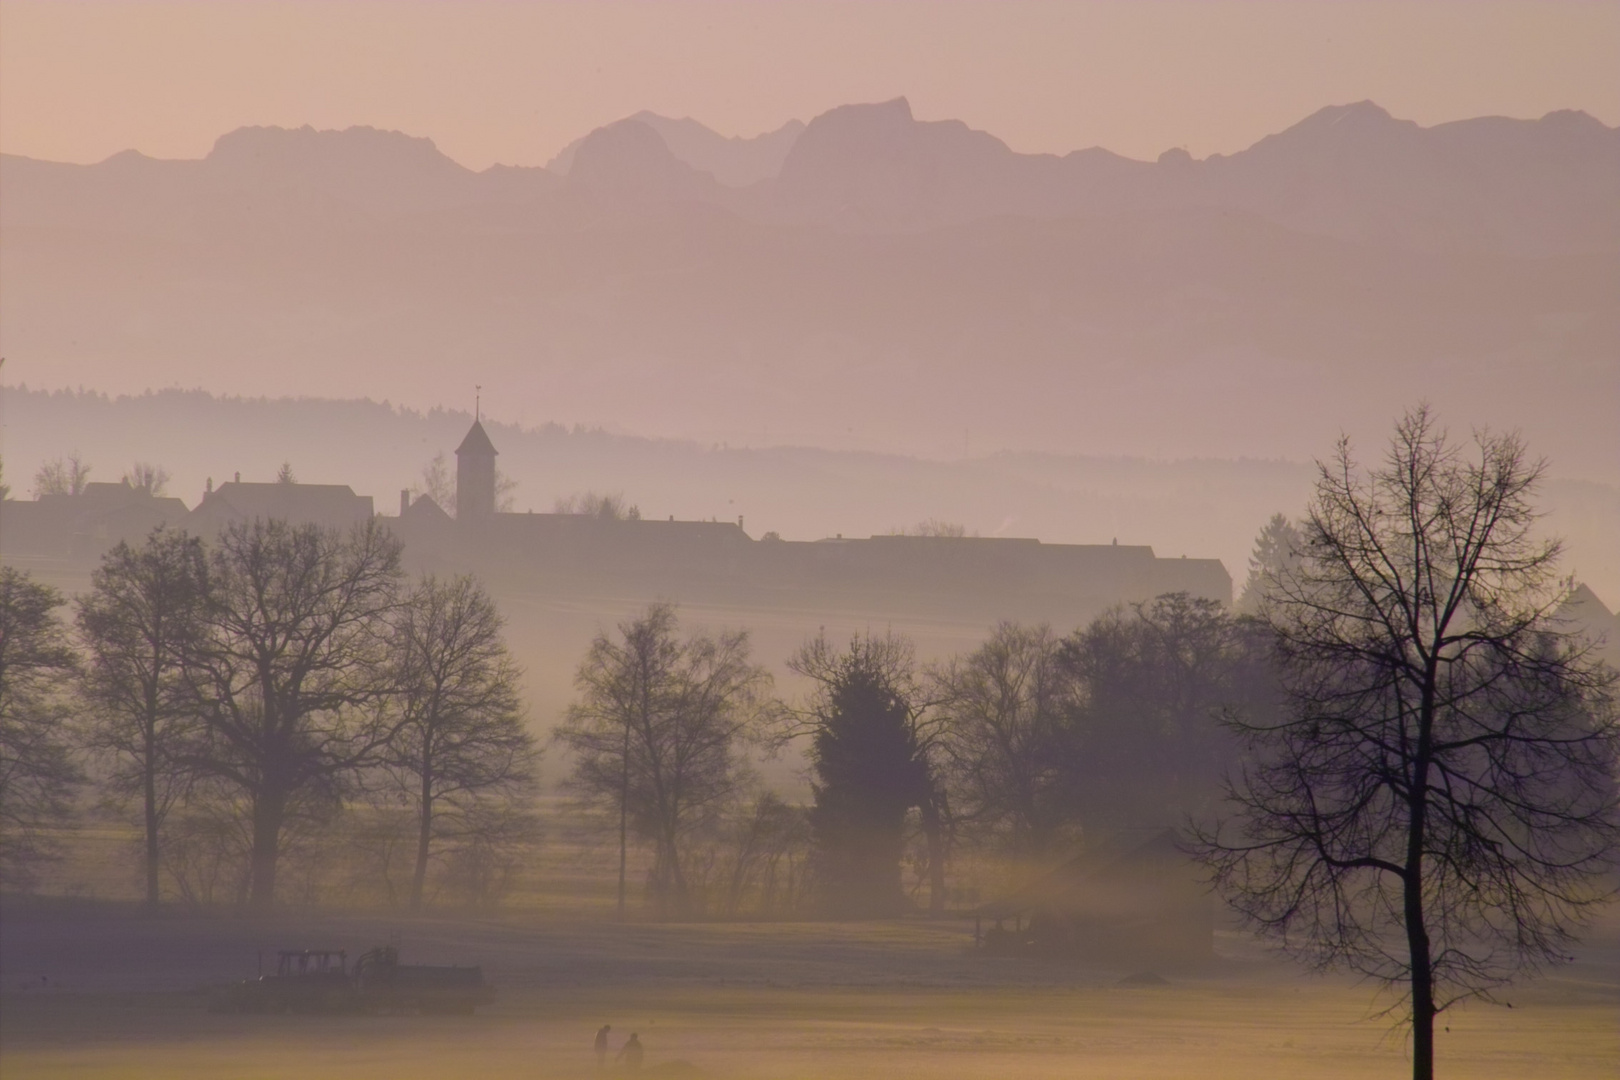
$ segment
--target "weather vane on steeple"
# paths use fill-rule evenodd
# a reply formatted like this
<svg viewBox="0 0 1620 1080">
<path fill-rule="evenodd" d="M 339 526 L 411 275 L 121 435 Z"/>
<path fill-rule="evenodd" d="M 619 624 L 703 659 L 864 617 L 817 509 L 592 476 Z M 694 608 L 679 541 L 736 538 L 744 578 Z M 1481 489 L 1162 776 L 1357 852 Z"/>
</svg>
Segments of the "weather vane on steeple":
<svg viewBox="0 0 1620 1080">
<path fill-rule="evenodd" d="M 481 421 L 481 384 L 475 384 L 475 422 Z"/>
</svg>

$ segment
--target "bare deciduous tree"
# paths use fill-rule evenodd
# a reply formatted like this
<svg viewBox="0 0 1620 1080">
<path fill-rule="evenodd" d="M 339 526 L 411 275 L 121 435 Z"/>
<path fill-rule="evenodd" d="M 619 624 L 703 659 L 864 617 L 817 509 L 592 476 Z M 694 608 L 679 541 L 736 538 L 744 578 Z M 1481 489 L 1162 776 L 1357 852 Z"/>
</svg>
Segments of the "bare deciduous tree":
<svg viewBox="0 0 1620 1080">
<path fill-rule="evenodd" d="M 727 917 L 743 913 L 749 897 L 754 896 L 759 914 L 767 915 L 783 910 L 792 910 L 799 898 L 810 839 L 809 820 L 803 808 L 786 804 L 780 797 L 768 792 L 757 796 L 732 823 L 728 833 L 728 863 L 722 910 Z"/>
<path fill-rule="evenodd" d="M 469 804 L 458 820 L 458 827 L 444 836 L 444 867 L 439 879 L 439 892 L 476 909 L 492 909 L 511 891 L 524 864 L 530 860 L 541 834 L 538 819 L 530 807 L 510 800 L 485 800 Z"/>
<path fill-rule="evenodd" d="M 0 567 L 0 877 L 13 888 L 32 885 L 38 865 L 57 856 L 49 831 L 70 821 L 72 814 L 71 793 L 81 777 L 65 735 L 66 706 L 64 682 L 77 669 L 77 658 L 54 611 L 65 602 L 58 591 L 11 567 Z"/>
<path fill-rule="evenodd" d="M 556 737 L 576 755 L 570 785 L 589 799 L 618 811 L 620 830 L 619 909 L 622 918 L 626 909 L 626 852 L 630 833 L 654 847 L 653 892 L 663 913 L 687 915 L 692 899 L 681 864 L 687 837 L 710 823 L 741 790 L 745 774 L 739 745 L 751 737 L 764 713 L 771 676 L 751 661 L 747 633 L 696 634 L 681 641 L 673 606 L 659 602 L 638 619 L 620 625 L 617 639 L 598 634 L 574 679 L 581 695 Z"/>
<path fill-rule="evenodd" d="M 36 498 L 46 495 L 83 495 L 91 468 L 76 451 L 65 460 L 58 458 L 43 464 L 35 474 L 34 483 L 34 494 Z"/>
<path fill-rule="evenodd" d="M 463 576 L 446 581 L 425 577 L 405 599 L 396 619 L 392 652 L 396 667 L 393 692 L 398 714 L 394 732 L 383 752 L 385 769 L 416 814 L 415 861 L 408 901 L 414 910 L 422 904 L 429 863 L 436 841 L 466 844 L 475 840 L 480 826 L 489 823 L 496 803 L 521 811 L 533 792 L 537 749 L 523 722 L 517 670 L 502 639 L 502 620 L 492 600 L 472 578 Z"/>
<path fill-rule="evenodd" d="M 137 462 L 123 476 L 123 482 L 132 488 L 154 497 L 164 495 L 167 483 L 171 478 L 168 471 L 160 466 L 145 462 Z"/>
<path fill-rule="evenodd" d="M 554 501 L 553 513 L 593 517 L 605 520 L 639 520 L 641 516 L 638 506 L 627 504 L 622 493 L 599 494 L 593 491 L 585 491 Z"/>
<path fill-rule="evenodd" d="M 892 529 L 889 535 L 917 537 L 952 538 L 963 538 L 970 535 L 964 524 L 929 518 L 911 527 Z"/>
<path fill-rule="evenodd" d="M 397 603 L 400 544 L 372 522 L 346 534 L 274 520 L 229 525 L 211 554 L 212 596 L 207 618 L 207 640 L 189 667 L 198 704 L 206 721 L 206 745 L 195 764 L 231 785 L 250 806 L 252 826 L 250 902 L 261 908 L 274 903 L 278 858 L 289 815 L 304 806 L 335 802 L 355 769 L 372 761 L 389 733 L 377 717 L 378 704 L 388 691 L 388 618 Z"/>
<path fill-rule="evenodd" d="M 160 838 L 165 818 L 187 785 L 197 729 L 197 709 L 188 692 L 183 668 L 200 644 L 202 620 L 208 597 L 206 562 L 200 539 L 160 528 L 139 549 L 122 542 L 109 552 L 92 575 L 92 589 L 77 602 L 77 623 L 88 653 L 83 692 L 89 706 L 88 745 L 113 756 L 108 782 L 115 795 L 139 799 L 144 843 L 144 874 L 147 903 L 156 905 L 160 898 Z"/>
<path fill-rule="evenodd" d="M 422 469 L 418 483 L 411 487 L 412 495 L 425 495 L 433 500 L 446 513 L 454 516 L 456 507 L 454 479 L 451 475 L 447 456 L 441 451 Z"/>
<path fill-rule="evenodd" d="M 1039 855 L 1050 851 L 1073 817 L 1064 766 L 1068 753 L 1068 724 L 1073 708 L 1073 681 L 1060 661 L 1062 643 L 1046 625 L 1027 627 L 1005 622 L 997 625 L 988 640 L 975 652 L 952 661 L 935 674 L 941 721 L 942 767 L 957 822 L 994 836 L 1014 855 Z"/>
<path fill-rule="evenodd" d="M 1259 608 L 1275 640 L 1288 708 L 1280 723 L 1242 725 L 1255 759 L 1232 792 L 1238 820 L 1202 836 L 1201 851 L 1221 889 L 1245 920 L 1319 968 L 1346 967 L 1403 990 L 1413 1038 L 1413 1076 L 1432 1077 L 1434 1016 L 1456 1001 L 1489 995 L 1515 978 L 1562 961 L 1583 918 L 1608 892 L 1598 878 L 1612 867 L 1617 845 L 1613 676 L 1552 618 L 1566 591 L 1554 578 L 1558 545 L 1535 539 L 1533 495 L 1541 472 L 1515 436 L 1479 435 L 1475 455 L 1464 456 L 1422 407 L 1401 420 L 1383 464 L 1363 476 L 1345 443 L 1320 470 L 1299 566 L 1275 580 Z"/>
<path fill-rule="evenodd" d="M 518 486 L 518 481 L 497 468 L 495 475 L 494 493 L 495 497 L 495 508 L 497 512 L 508 513 L 515 511 L 515 492 Z"/>
</svg>

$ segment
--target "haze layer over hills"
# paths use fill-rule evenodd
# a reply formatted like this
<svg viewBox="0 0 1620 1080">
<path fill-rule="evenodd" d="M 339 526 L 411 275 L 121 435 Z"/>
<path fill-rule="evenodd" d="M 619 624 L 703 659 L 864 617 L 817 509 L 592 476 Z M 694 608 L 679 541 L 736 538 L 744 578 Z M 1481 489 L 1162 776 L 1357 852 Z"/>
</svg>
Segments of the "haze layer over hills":
<svg viewBox="0 0 1620 1080">
<path fill-rule="evenodd" d="M 486 420 L 502 472 L 515 482 L 513 509 L 549 512 L 557 501 L 587 491 L 621 494 L 650 518 L 742 520 L 751 537 L 774 531 L 795 540 L 888 533 L 931 520 L 959 524 L 974 535 L 1037 538 L 1049 543 L 1148 544 L 1161 556 L 1219 557 L 1241 589 L 1256 532 L 1272 513 L 1301 514 L 1315 474 L 1310 464 L 1275 460 L 1163 460 L 1005 452 L 948 460 L 800 447 L 752 448 L 644 438 L 551 425 L 527 429 Z M 0 398 L 5 420 L 5 475 L 15 499 L 30 497 L 30 477 L 41 462 L 76 452 L 92 467 L 91 480 L 115 481 L 136 459 L 162 465 L 172 476 L 167 492 L 195 507 L 208 480 L 271 481 L 285 461 L 301 482 L 349 484 L 384 513 L 394 514 L 399 489 L 420 484 L 422 468 L 437 454 L 446 454 L 453 475 L 453 453 L 473 419 L 468 411 L 438 409 L 420 413 L 370 401 L 228 399 L 200 392 L 165 391 L 128 397 L 9 388 Z M 1553 475 L 1542 487 L 1547 529 L 1568 542 L 1564 570 L 1590 585 L 1610 608 L 1620 601 L 1620 486 Z"/>
<path fill-rule="evenodd" d="M 640 434 L 759 445 L 792 443 L 952 457 L 1001 450 L 1173 457 L 1317 457 L 1341 428 L 1376 446 L 1399 410 L 1426 396 L 1452 424 L 1519 427 L 1563 476 L 1620 481 L 1620 153 L 1620 132 L 1576 111 L 1526 121 L 1487 117 L 1421 129 L 1368 103 L 1324 109 L 1239 154 L 1196 161 L 1177 150 L 1143 163 L 1091 148 L 1062 156 L 1022 155 L 956 121 L 919 122 L 903 100 L 843 107 L 751 140 L 725 139 L 692 122 L 641 115 L 586 135 L 549 170 L 500 167 L 471 173 L 421 139 L 390 132 L 238 129 L 200 161 L 156 161 L 128 151 L 92 167 L 3 158 L 0 261 L 7 381 L 128 391 L 175 384 L 224 392 L 386 398 L 421 408 L 465 400 L 480 382 L 497 419 L 600 423 Z"/>
</svg>

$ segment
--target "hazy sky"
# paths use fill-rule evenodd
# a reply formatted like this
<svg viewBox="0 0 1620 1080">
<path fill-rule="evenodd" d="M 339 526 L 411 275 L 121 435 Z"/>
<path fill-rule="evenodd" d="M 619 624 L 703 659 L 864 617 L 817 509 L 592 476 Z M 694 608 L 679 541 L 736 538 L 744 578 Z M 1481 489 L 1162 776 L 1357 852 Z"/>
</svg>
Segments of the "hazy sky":
<svg viewBox="0 0 1620 1080">
<path fill-rule="evenodd" d="M 0 147 L 9 153 L 88 163 L 130 147 L 161 157 L 202 157 L 219 134 L 245 124 L 374 125 L 432 137 L 445 152 L 469 166 L 543 163 L 568 140 L 637 109 L 692 116 L 727 134 L 751 134 L 846 103 L 908 96 L 921 119 L 960 118 L 1026 151 L 1064 151 L 1098 144 L 1143 159 L 1180 145 L 1197 155 L 1234 151 L 1326 104 L 1372 98 L 1397 115 L 1428 124 L 1486 113 L 1533 117 L 1558 108 L 1582 108 L 1612 125 L 1620 122 L 1620 3 L 1355 2 L 1219 3 L 836 3 L 214 2 L 166 3 L 0 1 Z"/>
</svg>

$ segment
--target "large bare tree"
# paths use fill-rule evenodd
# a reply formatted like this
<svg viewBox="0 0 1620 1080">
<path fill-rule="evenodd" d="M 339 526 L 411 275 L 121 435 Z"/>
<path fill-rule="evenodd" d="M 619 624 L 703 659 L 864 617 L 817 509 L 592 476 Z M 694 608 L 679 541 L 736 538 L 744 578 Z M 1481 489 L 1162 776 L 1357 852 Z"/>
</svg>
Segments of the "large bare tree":
<svg viewBox="0 0 1620 1080">
<path fill-rule="evenodd" d="M 393 693 L 397 716 L 392 736 L 382 752 L 386 770 L 416 814 L 415 859 L 408 901 L 413 909 L 420 908 L 435 841 L 466 840 L 495 819 L 506 820 L 497 811 L 520 810 L 534 788 L 537 749 L 524 724 L 518 672 L 502 638 L 503 622 L 490 596 L 469 576 L 442 581 L 426 576 L 405 598 L 395 620 L 392 655 L 395 666 Z"/>
<path fill-rule="evenodd" d="M 657 602 L 638 618 L 620 625 L 617 637 L 598 633 L 575 677 L 580 696 L 556 736 L 575 756 L 571 786 L 587 797 L 618 812 L 620 845 L 618 907 L 621 919 L 626 913 L 628 844 L 631 833 L 654 848 L 653 893 L 664 914 L 689 914 L 692 896 L 681 863 L 687 837 L 714 820 L 744 788 L 743 743 L 752 737 L 768 705 L 769 673 L 752 662 L 746 631 L 700 634 L 681 639 L 674 606 Z"/>
<path fill-rule="evenodd" d="M 1002 622 L 976 651 L 955 659 L 935 673 L 941 723 L 942 772 L 950 790 L 952 809 L 959 825 L 979 830 L 1015 856 L 1048 854 L 1073 818 L 1072 798 L 1065 783 L 1075 682 L 1061 661 L 1062 642 L 1047 625 L 1025 626 Z"/>
<path fill-rule="evenodd" d="M 209 558 L 213 585 L 207 617 L 207 639 L 188 668 L 206 726 L 206 743 L 195 764 L 225 782 L 248 803 L 252 827 L 250 904 L 263 909 L 274 902 L 278 861 L 290 816 L 303 807 L 335 804 L 357 768 L 372 762 L 391 733 L 379 716 L 379 705 L 390 689 L 389 618 L 398 603 L 399 543 L 369 521 L 348 533 L 261 519 L 233 524 L 223 531 Z"/>
<path fill-rule="evenodd" d="M 165 817 L 187 787 L 199 713 L 183 672 L 201 644 L 202 621 L 208 598 L 206 560 L 200 539 L 160 528 L 138 548 L 122 542 L 108 552 L 92 575 L 92 589 L 77 601 L 77 624 L 88 655 L 82 693 L 88 705 L 87 741 L 91 747 L 111 754 L 112 766 L 107 779 L 116 795 L 139 799 L 144 842 L 143 866 L 147 904 L 160 902 L 160 840 Z"/>
<path fill-rule="evenodd" d="M 1232 790 L 1237 819 L 1204 835 L 1201 850 L 1220 889 L 1246 921 L 1319 968 L 1346 967 L 1402 990 L 1411 1025 L 1414 1077 L 1433 1076 L 1435 1015 L 1457 1001 L 1488 996 L 1512 980 L 1563 960 L 1583 918 L 1607 893 L 1600 876 L 1612 867 L 1617 843 L 1613 674 L 1592 661 L 1587 645 L 1566 635 L 1554 615 L 1568 589 L 1555 578 L 1558 545 L 1535 537 L 1534 491 L 1542 472 L 1515 435 L 1478 434 L 1471 453 L 1453 443 L 1424 407 L 1401 420 L 1383 463 L 1363 473 L 1345 442 L 1320 470 L 1299 562 L 1269 582 L 1259 612 L 1274 638 L 1287 709 L 1279 722 L 1242 724 L 1254 761 Z"/>
<path fill-rule="evenodd" d="M 72 791 L 82 778 L 66 735 L 67 706 L 65 682 L 77 669 L 77 658 L 54 611 L 65 602 L 59 591 L 11 567 L 0 567 L 0 880 L 13 889 L 32 885 L 38 865 L 58 855 L 52 832 L 72 819 Z"/>
</svg>

